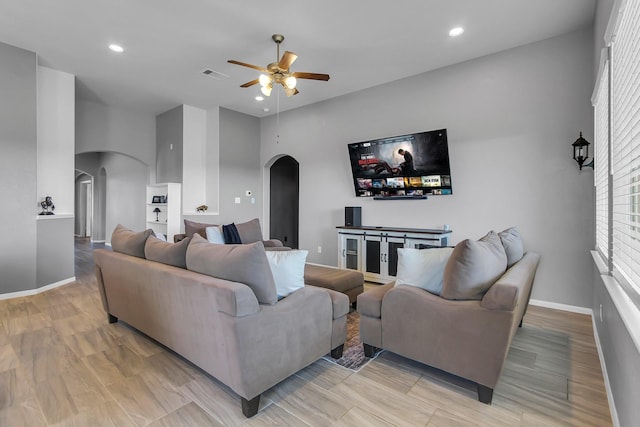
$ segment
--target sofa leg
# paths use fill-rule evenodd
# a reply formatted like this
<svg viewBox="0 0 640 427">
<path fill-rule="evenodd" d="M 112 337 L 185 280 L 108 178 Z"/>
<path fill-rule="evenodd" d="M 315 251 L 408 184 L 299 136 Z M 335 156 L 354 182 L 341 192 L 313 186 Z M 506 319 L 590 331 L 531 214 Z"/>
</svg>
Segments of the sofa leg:
<svg viewBox="0 0 640 427">
<path fill-rule="evenodd" d="M 112 315 L 109 313 L 107 313 L 108 317 L 108 323 L 110 324 L 118 322 L 118 318 L 117 317 Z"/>
<path fill-rule="evenodd" d="M 333 349 L 332 349 L 330 354 L 332 358 L 336 359 L 340 359 L 342 357 L 344 346 L 344 344 L 343 344 L 339 346 Z"/>
<path fill-rule="evenodd" d="M 352 308 L 357 311 L 357 299 L 355 302 L 354 300 L 351 304 Z"/>
<path fill-rule="evenodd" d="M 377 350 L 377 347 L 364 343 L 363 344 L 365 358 L 366 357 L 372 358 L 375 354 Z"/>
<path fill-rule="evenodd" d="M 483 385 L 477 383 L 478 400 L 483 403 L 487 404 L 491 404 L 492 400 L 493 393 L 493 389 Z"/>
<path fill-rule="evenodd" d="M 248 400 L 242 397 L 241 398 L 241 402 L 242 412 L 245 417 L 250 418 L 257 414 L 259 406 L 260 400 L 260 394 L 252 399 Z"/>
<path fill-rule="evenodd" d="M 523 319 L 521 319 L 519 325 L 520 329 L 523 325 Z"/>
</svg>

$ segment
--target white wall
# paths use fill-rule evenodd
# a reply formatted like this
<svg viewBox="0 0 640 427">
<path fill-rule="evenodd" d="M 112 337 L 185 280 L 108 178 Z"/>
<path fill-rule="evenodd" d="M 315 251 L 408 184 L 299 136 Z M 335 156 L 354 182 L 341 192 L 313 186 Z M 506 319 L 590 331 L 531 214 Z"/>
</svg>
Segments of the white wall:
<svg viewBox="0 0 640 427">
<path fill-rule="evenodd" d="M 56 214 L 74 214 L 74 161 L 75 139 L 75 79 L 74 75 L 45 67 L 37 66 L 38 88 L 38 117 L 37 121 L 38 145 L 37 162 L 38 166 L 37 189 L 39 200 L 43 200 L 45 196 L 51 196 L 54 202 Z"/>
<path fill-rule="evenodd" d="M 337 235 L 335 227 L 344 223 L 344 206 L 362 205 L 363 224 L 428 228 L 451 224 L 454 242 L 467 238 L 477 239 L 491 229 L 498 231 L 513 225 L 518 226 L 524 236 L 526 248 L 541 253 L 542 258 L 532 298 L 590 308 L 592 279 L 589 249 L 593 247 L 593 177 L 590 169 L 580 174 L 572 158 L 571 144 L 582 130 L 587 140 L 592 140 L 592 113 L 590 103 L 592 87 L 593 36 L 591 31 L 581 31 L 426 73 L 280 114 L 280 141 L 276 143 L 276 117 L 261 119 L 261 164 L 265 165 L 281 153 L 290 155 L 300 162 L 300 247 L 310 250 L 309 261 L 332 265 L 337 264 Z M 439 128 L 448 128 L 453 190 L 453 196 L 436 196 L 416 201 L 378 201 L 354 197 L 347 143 Z M 323 247 L 322 255 L 315 252 L 318 245 Z"/>
<path fill-rule="evenodd" d="M 202 109 L 186 105 L 183 105 L 183 136 L 182 180 L 176 182 L 182 182 L 184 189 L 182 193 L 183 203 L 181 211 L 188 213 L 194 213 L 197 207 L 207 203 L 206 197 L 207 169 L 206 157 L 207 119 L 207 112 Z M 211 169 L 217 169 L 213 164 Z"/>
</svg>

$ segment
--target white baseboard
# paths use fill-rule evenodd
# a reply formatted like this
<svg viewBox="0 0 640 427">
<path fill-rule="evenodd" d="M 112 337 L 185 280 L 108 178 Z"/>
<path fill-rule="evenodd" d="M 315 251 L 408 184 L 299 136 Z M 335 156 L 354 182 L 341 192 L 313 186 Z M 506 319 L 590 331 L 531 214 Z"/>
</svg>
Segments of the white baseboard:
<svg viewBox="0 0 640 427">
<path fill-rule="evenodd" d="M 94 239 L 90 240 L 92 244 L 93 243 L 105 243 L 105 242 L 104 238 L 103 240 L 92 240 Z"/>
<path fill-rule="evenodd" d="M 594 316 L 592 316 L 592 322 L 594 338 L 596 344 L 604 380 L 610 411 L 611 416 L 614 427 L 620 427 L 620 424 L 611 388 L 607 370 L 600 342 L 596 324 L 596 320 Z"/>
<path fill-rule="evenodd" d="M 593 316 L 593 312 L 591 308 L 569 305 L 558 303 L 550 302 L 539 300 L 531 299 L 529 302 L 530 305 L 554 309 L 575 313 L 588 315 Z"/>
<path fill-rule="evenodd" d="M 3 300 L 28 296 L 32 296 L 73 282 L 77 280 L 75 276 L 70 278 L 59 281 L 42 287 L 34 289 L 3 294 L 0 294 L 0 300 Z"/>
</svg>

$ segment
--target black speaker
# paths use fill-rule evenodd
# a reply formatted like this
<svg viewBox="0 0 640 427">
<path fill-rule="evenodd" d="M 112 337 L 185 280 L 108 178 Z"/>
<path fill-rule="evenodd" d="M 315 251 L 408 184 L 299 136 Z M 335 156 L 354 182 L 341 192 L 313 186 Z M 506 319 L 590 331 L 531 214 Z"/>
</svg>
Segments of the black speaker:
<svg viewBox="0 0 640 427">
<path fill-rule="evenodd" d="M 356 227 L 361 227 L 361 207 L 357 207 L 345 207 L 345 226 Z"/>
</svg>

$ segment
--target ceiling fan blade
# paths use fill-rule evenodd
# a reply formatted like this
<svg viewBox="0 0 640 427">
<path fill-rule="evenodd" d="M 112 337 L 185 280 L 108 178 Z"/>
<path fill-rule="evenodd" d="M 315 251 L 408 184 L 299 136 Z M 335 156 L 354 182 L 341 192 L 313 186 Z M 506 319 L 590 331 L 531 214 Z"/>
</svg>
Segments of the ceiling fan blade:
<svg viewBox="0 0 640 427">
<path fill-rule="evenodd" d="M 289 51 L 285 51 L 283 55 L 278 64 L 278 68 L 282 70 L 288 70 L 292 64 L 297 58 L 297 55 L 294 53 Z"/>
<path fill-rule="evenodd" d="M 250 81 L 241 85 L 240 87 L 245 88 L 247 88 L 256 84 L 259 83 L 259 79 L 255 79 L 255 80 Z"/>
<path fill-rule="evenodd" d="M 296 78 L 317 80 L 328 81 L 331 77 L 327 74 L 311 73 L 305 72 L 295 72 L 291 74 Z"/>
<path fill-rule="evenodd" d="M 242 66 L 258 70 L 264 72 L 268 72 L 268 70 L 266 68 L 250 64 L 234 60 L 229 60 L 226 62 L 233 64 Z"/>
</svg>

